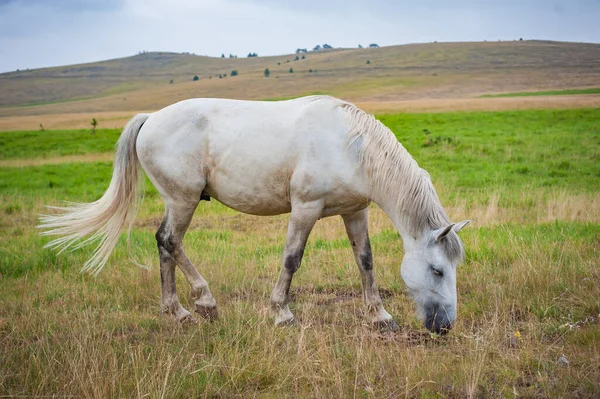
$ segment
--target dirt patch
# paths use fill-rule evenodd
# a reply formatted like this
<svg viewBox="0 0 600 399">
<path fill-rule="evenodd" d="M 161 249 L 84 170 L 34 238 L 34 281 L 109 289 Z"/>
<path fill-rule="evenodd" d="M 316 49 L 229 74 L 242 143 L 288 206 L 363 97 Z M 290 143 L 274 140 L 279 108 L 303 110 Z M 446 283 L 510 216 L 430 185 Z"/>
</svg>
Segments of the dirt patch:
<svg viewBox="0 0 600 399">
<path fill-rule="evenodd" d="M 391 343 L 404 345 L 408 347 L 423 346 L 436 346 L 444 343 L 446 339 L 443 337 L 433 335 L 424 329 L 416 330 L 409 327 L 400 327 L 399 331 L 392 332 L 388 331 L 382 332 L 372 326 L 368 326 L 369 329 L 368 336 L 373 339 Z"/>
<path fill-rule="evenodd" d="M 326 306 L 362 299 L 362 287 L 324 287 L 303 286 L 292 289 L 290 292 L 290 297 L 292 301 L 296 301 L 299 296 L 303 302 L 313 302 L 318 305 L 324 305 Z M 395 292 L 385 289 L 379 289 L 380 297 L 384 299 L 397 295 Z"/>
</svg>

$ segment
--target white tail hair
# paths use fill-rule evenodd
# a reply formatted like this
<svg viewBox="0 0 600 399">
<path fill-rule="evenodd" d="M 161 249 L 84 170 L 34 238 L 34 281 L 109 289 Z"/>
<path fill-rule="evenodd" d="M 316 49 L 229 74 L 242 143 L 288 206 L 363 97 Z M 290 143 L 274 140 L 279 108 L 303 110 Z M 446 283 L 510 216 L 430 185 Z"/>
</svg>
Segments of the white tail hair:
<svg viewBox="0 0 600 399">
<path fill-rule="evenodd" d="M 91 203 L 70 203 L 64 207 L 49 207 L 63 212 L 56 215 L 41 215 L 38 228 L 47 229 L 40 235 L 57 235 L 62 236 L 47 243 L 45 247 L 60 249 L 59 253 L 69 248 L 76 249 L 95 242 L 99 242 L 93 255 L 83 266 L 82 271 L 88 271 L 96 276 L 102 269 L 117 243 L 121 233 L 125 226 L 132 223 L 135 216 L 134 210 L 138 202 L 140 181 L 139 165 L 136 149 L 136 139 L 143 124 L 149 118 L 150 114 L 138 114 L 127 123 L 118 141 L 111 182 L 108 188 L 101 198 Z"/>
</svg>

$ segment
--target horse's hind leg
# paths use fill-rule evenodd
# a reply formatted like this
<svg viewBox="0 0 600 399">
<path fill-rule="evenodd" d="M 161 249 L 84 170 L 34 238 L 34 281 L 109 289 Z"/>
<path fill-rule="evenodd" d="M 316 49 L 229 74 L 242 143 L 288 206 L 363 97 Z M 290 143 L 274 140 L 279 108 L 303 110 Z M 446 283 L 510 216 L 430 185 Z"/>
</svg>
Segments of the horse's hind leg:
<svg viewBox="0 0 600 399">
<path fill-rule="evenodd" d="M 209 319 L 215 319 L 217 315 L 216 303 L 210 292 L 206 281 L 195 268 L 185 253 L 183 248 L 182 241 L 191 221 L 193 214 L 198 202 L 191 204 L 187 202 L 178 202 L 168 201 L 166 215 L 156 236 L 161 258 L 161 270 L 163 301 L 163 305 L 180 319 L 181 308 L 189 315 L 179 304 L 175 291 L 174 264 L 176 262 L 186 277 L 192 288 L 192 297 L 195 301 L 196 311 L 202 316 Z M 177 306 L 173 305 L 175 299 Z M 170 309 L 175 308 L 175 313 Z"/>
<path fill-rule="evenodd" d="M 289 309 L 288 302 L 289 290 L 293 276 L 300 266 L 308 236 L 314 225 L 320 216 L 322 211 L 322 204 L 318 203 L 302 203 L 293 207 L 289 221 L 288 230 L 283 257 L 283 263 L 281 272 L 278 280 L 271 294 L 271 306 L 275 316 L 275 321 L 276 325 L 286 325 L 294 322 L 294 317 Z"/>
<path fill-rule="evenodd" d="M 175 273 L 176 261 L 170 253 L 172 251 L 168 239 L 168 235 L 166 227 L 168 215 L 166 215 L 159 229 L 156 234 L 157 243 L 160 260 L 160 268 L 163 312 L 171 314 L 180 322 L 194 321 L 191 315 L 190 312 L 181 306 L 176 290 Z"/>
<path fill-rule="evenodd" d="M 371 322 L 375 325 L 385 330 L 397 330 L 398 326 L 384 307 L 374 279 L 372 254 L 368 232 L 368 207 L 353 214 L 342 216 L 360 273 L 361 277 L 363 292 L 363 297 Z"/>
</svg>

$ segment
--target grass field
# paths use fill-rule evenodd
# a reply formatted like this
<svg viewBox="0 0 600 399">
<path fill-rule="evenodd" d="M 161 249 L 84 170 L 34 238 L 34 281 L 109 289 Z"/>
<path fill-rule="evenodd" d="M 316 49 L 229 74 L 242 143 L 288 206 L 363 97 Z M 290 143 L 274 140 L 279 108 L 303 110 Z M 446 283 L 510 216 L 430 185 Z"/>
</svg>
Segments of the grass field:
<svg viewBox="0 0 600 399">
<path fill-rule="evenodd" d="M 398 272 L 403 250 L 399 236 L 381 210 L 373 205 L 370 223 L 376 278 L 386 306 L 401 327 L 398 333 L 379 333 L 365 322 L 359 277 L 340 217 L 321 219 L 311 236 L 303 263 L 292 284 L 293 310 L 302 325 L 288 328 L 275 328 L 268 312 L 268 299 L 279 271 L 287 217 L 256 217 L 239 214 L 214 201 L 201 203 L 184 242 L 190 257 L 210 284 L 220 309 L 220 320 L 183 326 L 160 314 L 160 281 L 154 234 L 162 218 L 163 202 L 149 182 L 132 234 L 130 252 L 124 238 L 98 279 L 79 273 L 79 268 L 92 252 L 90 248 L 58 255 L 41 247 L 49 240 L 38 236 L 35 226 L 44 204 L 58 205 L 60 200 L 93 201 L 104 192 L 111 176 L 111 163 L 96 156 L 112 150 L 119 131 L 32 131 L 0 134 L 0 227 L 0 396 L 17 397 L 293 397 L 598 397 L 600 393 L 600 137 L 600 108 L 564 110 L 379 115 L 422 166 L 428 170 L 452 220 L 473 219 L 473 223 L 461 233 L 467 249 L 466 261 L 458 270 L 459 309 L 457 326 L 444 338 L 429 334 L 416 319 L 413 306 Z M 187 284 L 178 272 L 178 285 L 183 305 L 192 308 Z M 131 259 L 151 267 L 145 270 L 132 264 Z M 563 354 L 569 364 L 558 361 Z"/>
<path fill-rule="evenodd" d="M 480 96 L 484 98 L 505 97 L 517 97 L 540 96 L 570 95 L 591 94 L 600 94 L 600 88 L 590 88 L 586 89 L 576 89 L 558 90 L 546 91 L 524 92 L 509 93 L 495 94 L 491 94 Z"/>
</svg>

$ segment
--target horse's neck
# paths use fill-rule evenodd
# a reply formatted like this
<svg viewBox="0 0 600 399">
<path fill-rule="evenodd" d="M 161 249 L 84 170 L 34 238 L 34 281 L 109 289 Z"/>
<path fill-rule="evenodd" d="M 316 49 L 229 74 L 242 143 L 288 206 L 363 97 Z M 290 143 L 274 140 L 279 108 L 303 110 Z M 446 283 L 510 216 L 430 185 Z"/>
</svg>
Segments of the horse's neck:
<svg viewBox="0 0 600 399">
<path fill-rule="evenodd" d="M 370 168 L 372 193 L 372 200 L 381 207 L 391 220 L 403 238 L 404 244 L 419 239 L 421 235 L 432 229 L 449 223 L 448 217 L 440 202 L 436 192 L 427 173 L 419 167 L 417 163 L 401 144 L 396 141 L 397 147 L 395 151 L 388 151 L 388 156 L 378 160 L 379 165 L 374 168 Z"/>
<path fill-rule="evenodd" d="M 449 223 L 448 218 L 440 202 L 427 173 L 419 167 L 417 163 L 408 152 L 398 141 L 392 132 L 380 122 L 351 105 L 344 106 L 351 124 L 349 133 L 351 145 L 356 144 L 359 149 L 361 165 L 370 184 L 371 190 L 371 199 L 381 207 L 391 219 L 397 229 L 403 237 L 406 246 L 407 239 L 419 239 L 420 235 L 434 228 Z"/>
</svg>

